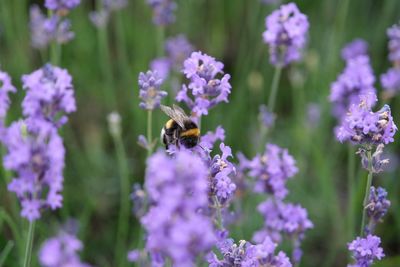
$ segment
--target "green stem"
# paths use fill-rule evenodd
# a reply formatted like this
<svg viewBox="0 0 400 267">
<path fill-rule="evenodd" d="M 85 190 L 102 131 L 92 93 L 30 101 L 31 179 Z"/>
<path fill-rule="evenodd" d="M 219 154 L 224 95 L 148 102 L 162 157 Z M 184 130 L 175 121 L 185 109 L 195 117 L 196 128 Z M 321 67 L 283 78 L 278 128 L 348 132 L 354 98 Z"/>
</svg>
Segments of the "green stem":
<svg viewBox="0 0 400 267">
<path fill-rule="evenodd" d="M 0 255 L 0 267 L 2 267 L 4 264 L 7 258 L 15 244 L 14 245 L 14 241 L 10 240 L 9 240 Z"/>
<path fill-rule="evenodd" d="M 281 76 L 282 66 L 278 65 L 279 66 L 276 66 L 273 78 L 270 94 L 268 101 L 268 108 L 271 113 L 273 113 L 275 105 L 277 93 L 280 77 Z"/>
<path fill-rule="evenodd" d="M 350 144 L 348 147 L 348 161 L 347 172 L 348 192 L 347 197 L 348 203 L 347 203 L 348 233 L 348 237 L 350 241 L 354 236 L 354 224 L 355 220 L 354 207 L 354 201 L 356 193 L 355 190 L 355 161 L 354 150 L 353 148 Z"/>
<path fill-rule="evenodd" d="M 152 110 L 148 110 L 147 119 L 147 141 L 149 146 L 148 147 L 147 152 L 148 152 L 147 156 L 150 157 L 153 151 L 153 147 L 152 132 Z"/>
<path fill-rule="evenodd" d="M 104 78 L 105 85 L 102 85 L 103 91 L 103 95 L 106 106 L 109 112 L 110 111 L 116 108 L 116 98 L 114 89 L 113 76 L 113 71 L 111 62 L 110 57 L 110 51 L 108 39 L 108 34 L 107 27 L 100 27 L 97 31 L 97 37 L 99 48 L 99 62 L 101 70 L 101 74 Z M 97 10 L 102 10 L 102 1 L 98 0 L 96 3 Z"/>
<path fill-rule="evenodd" d="M 214 201 L 214 205 L 216 209 L 216 213 L 217 217 L 216 224 L 218 225 L 216 225 L 218 229 L 223 229 L 222 219 L 221 206 L 217 197 L 218 196 L 215 196 L 213 197 Z"/>
<path fill-rule="evenodd" d="M 158 57 L 163 57 L 164 55 L 164 45 L 165 31 L 165 27 L 163 26 L 159 26 L 157 29 L 157 42 L 158 46 L 157 49 L 157 53 Z"/>
<path fill-rule="evenodd" d="M 56 41 L 52 41 L 50 45 L 50 63 L 51 61 L 52 65 L 57 66 L 60 64 L 61 48 L 60 43 L 59 45 Z M 48 10 L 48 16 L 50 19 L 53 15 L 53 11 L 52 10 Z"/>
<path fill-rule="evenodd" d="M 34 233 L 35 224 L 35 220 L 34 220 L 30 222 L 29 223 L 29 227 L 28 234 L 26 242 L 26 246 L 24 260 L 23 267 L 30 267 L 31 265 L 31 258 L 33 245 Z"/>
<path fill-rule="evenodd" d="M 370 189 L 372 182 L 373 177 L 372 166 L 372 157 L 371 152 L 369 149 L 367 153 L 368 159 L 368 176 L 366 185 L 364 201 L 363 202 L 363 208 L 361 225 L 360 232 L 360 236 L 364 236 L 364 232 L 366 217 L 367 210 L 366 209 L 367 204 L 368 204 Z"/>
<path fill-rule="evenodd" d="M 126 252 L 126 247 L 127 239 L 129 228 L 129 192 L 130 184 L 129 179 L 128 162 L 126 153 L 120 133 L 114 136 L 114 139 L 120 176 L 120 207 L 118 225 L 117 237 L 117 241 L 115 254 L 117 265 L 115 266 L 126 266 L 126 261 L 124 255 Z"/>
</svg>

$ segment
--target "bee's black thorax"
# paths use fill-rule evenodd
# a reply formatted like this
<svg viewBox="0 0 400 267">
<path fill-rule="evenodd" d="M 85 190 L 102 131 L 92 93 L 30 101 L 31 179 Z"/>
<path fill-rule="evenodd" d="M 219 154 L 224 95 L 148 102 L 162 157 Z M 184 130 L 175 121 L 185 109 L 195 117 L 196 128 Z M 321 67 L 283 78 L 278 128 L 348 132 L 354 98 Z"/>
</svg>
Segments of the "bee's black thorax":
<svg viewBox="0 0 400 267">
<path fill-rule="evenodd" d="M 191 148 L 197 145 L 199 141 L 200 137 L 200 131 L 196 123 L 190 120 L 184 121 L 184 129 L 178 125 L 175 121 L 171 119 L 165 125 L 163 129 L 163 134 L 162 139 L 167 148 L 169 144 L 174 144 L 179 147 L 179 143 L 187 148 Z"/>
</svg>

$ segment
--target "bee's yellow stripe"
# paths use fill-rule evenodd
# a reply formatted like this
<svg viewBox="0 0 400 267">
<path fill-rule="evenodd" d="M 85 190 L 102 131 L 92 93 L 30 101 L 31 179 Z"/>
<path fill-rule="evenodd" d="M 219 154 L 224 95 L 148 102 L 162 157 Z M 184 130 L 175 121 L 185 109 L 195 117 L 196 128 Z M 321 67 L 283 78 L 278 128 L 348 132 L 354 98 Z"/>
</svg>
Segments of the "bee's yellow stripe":
<svg viewBox="0 0 400 267">
<path fill-rule="evenodd" d="M 172 127 L 174 122 L 175 121 L 171 119 L 167 121 L 165 125 L 166 129 L 168 129 Z"/>
<path fill-rule="evenodd" d="M 199 136 L 200 134 L 200 130 L 197 128 L 193 128 L 195 129 L 190 129 L 181 133 L 180 135 L 181 137 L 188 136 Z"/>
</svg>

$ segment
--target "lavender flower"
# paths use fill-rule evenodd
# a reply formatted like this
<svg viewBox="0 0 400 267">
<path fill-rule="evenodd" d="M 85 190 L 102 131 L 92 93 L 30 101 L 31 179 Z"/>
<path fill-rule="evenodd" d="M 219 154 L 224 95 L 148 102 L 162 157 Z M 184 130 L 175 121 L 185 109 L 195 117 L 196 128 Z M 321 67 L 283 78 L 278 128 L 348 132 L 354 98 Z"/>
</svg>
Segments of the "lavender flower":
<svg viewBox="0 0 400 267">
<path fill-rule="evenodd" d="M 82 242 L 75 236 L 69 233 L 65 232 L 61 232 L 55 237 L 53 237 L 45 241 L 42 246 L 39 253 L 39 261 L 42 267 L 90 267 L 90 265 L 82 262 L 78 254 L 83 248 Z"/>
<path fill-rule="evenodd" d="M 382 154 L 383 154 L 384 144 L 380 144 L 376 147 L 376 151 L 372 154 L 372 158 L 371 167 L 368 156 L 368 150 L 371 148 L 367 148 L 367 149 L 362 147 L 358 150 L 357 154 L 360 154 L 361 157 L 361 161 L 363 168 L 374 173 L 378 173 L 382 171 L 383 171 L 384 167 L 389 163 L 389 159 L 386 158 L 384 159 L 381 158 Z"/>
<path fill-rule="evenodd" d="M 22 78 L 23 86 L 27 92 L 22 104 L 24 115 L 32 118 L 44 120 L 53 123 L 57 128 L 67 122 L 67 114 L 76 111 L 76 106 L 72 82 L 72 78 L 69 74 L 67 70 L 47 64 L 42 68 L 28 75 L 24 75 Z"/>
<path fill-rule="evenodd" d="M 394 25 L 386 31 L 389 38 L 389 45 L 388 43 L 389 51 L 389 60 L 393 62 L 394 67 L 389 69 L 387 72 L 381 75 L 381 82 L 383 89 L 384 87 L 386 97 L 391 97 L 395 95 L 400 89 L 400 25 Z"/>
<path fill-rule="evenodd" d="M 264 228 L 254 234 L 253 240 L 257 242 L 262 242 L 265 237 L 269 236 L 276 242 L 282 242 L 282 234 L 288 235 L 291 239 L 295 238 L 301 240 L 304 238 L 305 231 L 312 228 L 313 226 L 312 222 L 308 218 L 307 211 L 298 204 L 286 203 L 279 200 L 269 199 L 259 204 L 257 209 L 264 216 Z"/>
<path fill-rule="evenodd" d="M 167 56 L 171 63 L 171 65 L 175 70 L 180 71 L 181 71 L 184 62 L 186 58 L 188 58 L 190 55 L 194 50 L 194 48 L 192 44 L 188 41 L 184 35 L 181 34 L 174 37 L 169 38 L 166 40 L 165 47 L 165 51 Z"/>
<path fill-rule="evenodd" d="M 380 246 L 381 241 L 379 237 L 373 235 L 369 235 L 365 238 L 357 237 L 355 240 L 348 244 L 348 248 L 353 254 L 353 258 L 355 261 L 355 265 L 348 265 L 348 267 L 367 267 L 371 266 L 375 259 L 380 260 L 385 256 L 383 250 Z"/>
<path fill-rule="evenodd" d="M 389 60 L 399 65 L 400 61 L 400 25 L 394 25 L 387 30 L 387 35 L 389 38 L 389 45 L 388 43 L 389 51 Z"/>
<path fill-rule="evenodd" d="M 14 93 L 16 92 L 16 88 L 12 85 L 10 76 L 6 73 L 0 70 L 0 141 L 1 139 L 1 133 L 3 126 L 3 122 L 7 114 L 8 109 L 10 104 L 9 93 Z"/>
<path fill-rule="evenodd" d="M 336 131 L 336 136 L 340 142 L 349 141 L 358 144 L 387 144 L 394 141 L 393 137 L 397 130 L 396 126 L 391 115 L 390 107 L 384 104 L 383 108 L 376 112 L 372 112 L 371 108 L 375 103 L 377 99 L 375 94 L 370 94 L 368 95 L 361 96 L 361 103 L 358 105 L 353 104 L 350 108 L 349 112 L 346 117 L 342 121 L 341 126 Z"/>
<path fill-rule="evenodd" d="M 311 129 L 315 129 L 318 125 L 321 119 L 321 108 L 319 104 L 315 103 L 309 103 L 307 106 L 307 122 L 308 124 Z"/>
<path fill-rule="evenodd" d="M 243 155 L 239 155 L 240 164 L 240 170 L 245 172 L 255 180 L 254 191 L 260 193 L 270 193 L 279 199 L 283 199 L 287 195 L 288 191 L 285 185 L 287 180 L 293 177 L 298 171 L 294 158 L 290 155 L 286 149 L 283 149 L 276 145 L 267 143 L 265 152 L 261 155 L 257 155 L 251 160 L 247 160 Z"/>
<path fill-rule="evenodd" d="M 219 249 L 223 258 L 219 260 L 215 253 L 210 253 L 207 258 L 210 267 L 226 267 L 231 266 L 254 267 L 268 266 L 275 267 L 291 267 L 292 265 L 286 255 L 280 251 L 276 256 L 275 253 L 276 245 L 268 236 L 262 243 L 254 245 L 244 240 L 240 241 L 238 245 L 234 243 L 232 239 L 227 239 L 221 242 L 220 241 Z"/>
<path fill-rule="evenodd" d="M 215 131 L 215 132 L 208 131 L 206 134 L 201 137 L 201 141 L 200 145 L 205 149 L 210 150 L 212 149 L 214 145 L 218 140 L 223 141 L 225 140 L 225 130 L 220 126 L 218 126 Z"/>
<path fill-rule="evenodd" d="M 59 15 L 54 15 L 49 18 L 42 14 L 39 7 L 34 4 L 30 9 L 30 18 L 31 40 L 32 47 L 39 49 L 43 49 L 47 47 L 51 42 L 56 42 L 60 44 L 63 44 L 68 42 L 74 38 L 74 34 L 70 29 L 71 27 L 69 19 L 62 19 Z"/>
<path fill-rule="evenodd" d="M 166 80 L 168 78 L 171 68 L 171 63 L 169 59 L 165 57 L 161 58 L 157 58 L 152 61 L 150 65 L 150 67 L 153 72 L 157 72 L 162 80 Z"/>
<path fill-rule="evenodd" d="M 387 93 L 391 96 L 395 95 L 396 93 L 400 91 L 400 69 L 398 68 L 390 68 L 386 73 L 382 74 L 380 78 L 382 86 Z"/>
<path fill-rule="evenodd" d="M 158 75 L 157 71 L 147 71 L 146 73 L 140 72 L 138 80 L 140 92 L 139 90 L 139 96 L 142 101 L 139 106 L 144 109 L 151 110 L 155 109 L 155 108 L 159 107 L 161 99 L 167 95 L 167 92 L 160 90 L 160 87 L 163 81 Z"/>
<path fill-rule="evenodd" d="M 131 194 L 131 198 L 133 206 L 133 213 L 137 218 L 141 218 L 145 213 L 147 206 L 147 196 L 141 185 L 137 183 L 136 182 L 133 186 L 133 190 Z"/>
<path fill-rule="evenodd" d="M 6 135 L 3 141 L 8 153 L 4 157 L 3 162 L 6 169 L 14 171 L 17 176 L 8 184 L 8 190 L 14 192 L 20 200 L 22 207 L 21 216 L 31 221 L 40 218 L 40 209 L 47 208 L 56 209 L 62 207 L 62 198 L 61 194 L 63 179 L 64 157 L 65 151 L 62 141 L 55 128 L 49 123 L 39 120 L 31 119 L 25 122 L 21 121 L 12 123 L 6 132 Z"/>
<path fill-rule="evenodd" d="M 355 39 L 344 47 L 341 52 L 341 56 L 343 60 L 347 61 L 351 59 L 357 58 L 359 56 L 363 55 L 367 55 L 368 49 L 368 44 L 365 40 L 361 39 Z"/>
<path fill-rule="evenodd" d="M 267 107 L 266 105 L 260 105 L 259 108 L 259 118 L 263 126 L 267 128 L 268 129 L 272 127 L 274 125 L 276 117 L 276 114 L 270 112 Z"/>
<path fill-rule="evenodd" d="M 329 98 L 333 105 L 333 114 L 340 120 L 348 111 L 352 104 L 358 104 L 360 95 L 372 94 L 376 92 L 373 83 L 376 81 L 369 61 L 369 57 L 365 55 L 362 55 L 357 57 L 348 59 L 346 67 L 343 72 L 339 75 L 337 79 L 331 86 L 331 92 Z"/>
<path fill-rule="evenodd" d="M 45 6 L 47 9 L 54 10 L 69 10 L 73 9 L 79 5 L 80 4 L 80 0 L 45 0 Z"/>
<path fill-rule="evenodd" d="M 266 18 L 266 30 L 263 34 L 264 42 L 268 44 L 270 48 L 270 63 L 277 66 L 284 66 L 294 61 L 299 61 L 301 58 L 301 51 L 304 47 L 306 45 L 307 35 L 309 27 L 307 16 L 301 13 L 295 3 L 288 3 L 290 4 L 283 5 L 277 10 L 276 10 Z"/>
<path fill-rule="evenodd" d="M 108 23 L 109 19 L 110 16 L 112 12 L 125 8 L 128 4 L 127 0 L 104 0 L 101 2 L 101 6 L 98 11 L 94 11 L 89 13 L 89 18 L 94 25 L 99 28 L 103 28 Z"/>
<path fill-rule="evenodd" d="M 231 198 L 233 194 L 236 189 L 236 185 L 234 184 L 229 176 L 236 172 L 234 165 L 226 159 L 232 156 L 231 148 L 223 143 L 221 143 L 220 148 L 222 155 L 215 155 L 211 162 L 210 166 L 211 176 L 211 194 L 216 196 L 221 204 L 225 203 Z"/>
<path fill-rule="evenodd" d="M 183 85 L 181 90 L 176 97 L 177 102 L 185 102 L 187 105 L 197 117 L 208 114 L 208 110 L 221 102 L 228 102 L 228 96 L 231 91 L 231 86 L 229 82 L 230 74 L 225 74 L 220 80 L 216 76 L 223 73 L 223 64 L 215 60 L 214 58 L 200 52 L 193 52 L 189 58 L 185 60 L 183 72 L 190 81 L 189 86 Z M 189 90 L 192 96 L 188 96 Z"/>
<path fill-rule="evenodd" d="M 391 203 L 387 198 L 387 194 L 386 190 L 380 187 L 376 188 L 372 186 L 370 189 L 370 193 L 368 203 L 366 207 L 369 220 L 368 229 L 367 233 L 372 233 L 377 223 L 381 221 L 384 216 L 387 212 L 391 204 Z"/>
<path fill-rule="evenodd" d="M 158 262 L 162 262 L 166 258 L 171 258 L 173 266 L 195 266 L 194 261 L 197 255 L 209 251 L 215 242 L 215 238 L 212 225 L 210 218 L 200 212 L 208 207 L 208 200 L 207 169 L 201 159 L 187 151 L 177 151 L 172 159 L 162 152 L 158 152 L 149 158 L 146 173 L 145 188 L 148 193 L 151 206 L 147 214 L 142 218 L 141 222 L 148 234 L 146 247 L 152 256 L 153 263 Z"/>
<path fill-rule="evenodd" d="M 153 23 L 159 26 L 165 26 L 174 22 L 175 21 L 175 17 L 174 12 L 177 8 L 177 4 L 172 0 L 147 0 L 147 4 L 152 8 L 153 12 Z"/>
</svg>

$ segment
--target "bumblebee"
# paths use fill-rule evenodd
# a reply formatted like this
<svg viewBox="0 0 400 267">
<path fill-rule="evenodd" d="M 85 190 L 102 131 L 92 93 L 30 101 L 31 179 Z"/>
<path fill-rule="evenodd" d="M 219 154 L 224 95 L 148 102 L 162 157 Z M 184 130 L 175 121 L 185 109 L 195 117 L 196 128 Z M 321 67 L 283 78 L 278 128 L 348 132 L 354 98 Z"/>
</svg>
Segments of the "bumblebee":
<svg viewBox="0 0 400 267">
<path fill-rule="evenodd" d="M 161 105 L 161 109 L 164 113 L 170 117 L 161 131 L 161 138 L 167 150 L 170 144 L 176 145 L 179 149 L 180 144 L 187 148 L 193 148 L 199 143 L 200 139 L 200 131 L 196 123 L 191 120 L 179 106 L 173 105 L 172 108 L 167 106 Z"/>
</svg>

